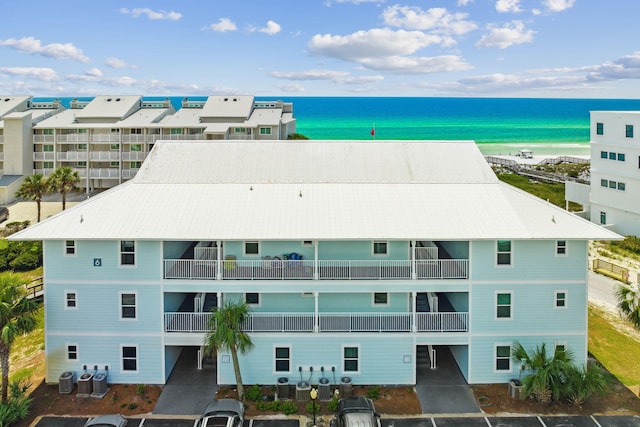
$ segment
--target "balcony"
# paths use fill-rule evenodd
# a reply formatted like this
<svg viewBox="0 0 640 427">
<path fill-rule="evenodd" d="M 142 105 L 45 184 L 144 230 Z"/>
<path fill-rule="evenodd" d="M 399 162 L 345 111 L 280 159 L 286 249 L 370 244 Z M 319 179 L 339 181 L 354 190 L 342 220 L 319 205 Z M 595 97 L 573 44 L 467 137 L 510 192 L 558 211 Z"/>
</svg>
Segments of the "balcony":
<svg viewBox="0 0 640 427">
<path fill-rule="evenodd" d="M 74 134 L 58 135 L 57 139 L 59 143 L 84 143 L 88 142 L 88 135 L 87 133 L 83 133 L 81 134 Z"/>
<path fill-rule="evenodd" d="M 120 161 L 120 153 L 117 151 L 94 151 L 90 153 L 90 160 L 95 161 Z"/>
<path fill-rule="evenodd" d="M 146 153 L 138 151 L 125 151 L 121 153 L 122 157 L 122 160 L 127 161 L 143 161 L 146 157 Z"/>
<path fill-rule="evenodd" d="M 138 168 L 133 168 L 135 169 L 122 169 L 122 179 L 132 179 L 136 175 L 139 170 Z"/>
<path fill-rule="evenodd" d="M 34 155 L 33 160 L 36 161 L 53 161 L 56 155 L 52 152 L 35 152 L 33 153 Z"/>
<path fill-rule="evenodd" d="M 57 152 L 57 161 L 87 161 L 88 155 L 86 151 L 68 151 L 64 152 Z"/>
<path fill-rule="evenodd" d="M 403 260 L 395 261 L 373 260 L 290 260 L 268 259 L 253 261 L 238 260 L 176 259 L 165 259 L 164 264 L 164 279 L 221 280 L 367 280 L 396 280 L 427 279 L 468 279 L 468 259 Z"/>
<path fill-rule="evenodd" d="M 94 168 L 90 169 L 89 178 L 112 178 L 117 179 L 120 177 L 120 173 L 119 169 L 113 168 L 105 168 L 99 169 Z"/>
<path fill-rule="evenodd" d="M 348 332 L 363 333 L 381 333 L 396 332 L 409 333 L 414 332 L 437 333 L 468 332 L 468 312 L 419 312 L 417 313 L 264 313 L 253 313 L 248 317 L 243 325 L 243 330 L 247 332 L 299 332 L 310 333 L 314 332 L 323 333 Z M 209 312 L 166 312 L 165 316 L 164 332 L 175 333 L 205 333 L 209 331 L 209 320 L 213 314 Z"/>
<path fill-rule="evenodd" d="M 92 134 L 91 136 L 91 140 L 89 140 L 93 143 L 108 142 L 120 142 L 121 138 L 119 133 L 115 133 L 111 134 Z"/>
<path fill-rule="evenodd" d="M 53 135 L 33 135 L 33 142 L 36 143 L 51 143 L 55 142 L 55 136 Z"/>
</svg>

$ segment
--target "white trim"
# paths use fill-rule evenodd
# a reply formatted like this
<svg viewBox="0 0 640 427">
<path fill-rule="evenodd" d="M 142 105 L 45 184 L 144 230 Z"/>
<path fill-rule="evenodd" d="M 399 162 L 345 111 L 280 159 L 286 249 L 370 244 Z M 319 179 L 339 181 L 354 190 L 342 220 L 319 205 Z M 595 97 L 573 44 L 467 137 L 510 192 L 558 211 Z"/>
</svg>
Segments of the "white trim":
<svg viewBox="0 0 640 427">
<path fill-rule="evenodd" d="M 63 256 L 66 257 L 77 257 L 77 240 L 65 239 L 63 245 Z M 73 253 L 69 253 L 66 251 L 70 248 L 73 248 Z M 69 242 L 73 242 L 73 246 L 68 246 L 67 243 Z"/>
<path fill-rule="evenodd" d="M 557 290 L 555 291 L 554 292 L 554 300 L 553 305 L 554 309 L 563 310 L 568 308 L 568 291 L 566 290 Z M 559 293 L 564 293 L 564 297 L 563 302 L 564 300 L 564 305 L 562 306 L 558 306 L 558 294 L 561 294 Z"/>
<path fill-rule="evenodd" d="M 301 244 L 302 247 L 310 247 L 314 246 L 314 241 L 312 240 L 303 240 Z"/>
<path fill-rule="evenodd" d="M 514 320 L 514 299 L 512 290 L 496 290 L 494 293 L 494 303 L 495 301 L 494 310 L 495 308 L 494 315 L 494 319 L 499 321 Z M 507 305 L 498 305 L 498 294 L 509 294 L 510 296 L 509 310 L 510 316 L 508 317 L 498 317 L 498 307 Z"/>
<path fill-rule="evenodd" d="M 120 373 L 125 374 L 137 374 L 139 371 L 140 362 L 139 357 L 139 348 L 138 344 L 121 344 L 120 347 Z M 124 370 L 124 360 L 123 349 L 126 347 L 130 347 L 135 348 L 136 354 L 135 358 L 136 364 L 136 370 Z"/>
<path fill-rule="evenodd" d="M 360 374 L 361 370 L 362 359 L 362 355 L 361 348 L 360 344 L 343 344 L 341 348 L 341 353 L 340 357 L 341 361 L 341 371 L 343 376 L 347 376 L 356 374 Z M 357 360 L 358 370 L 356 371 L 345 371 L 345 361 L 346 361 L 344 352 L 346 348 L 357 348 L 358 354 Z M 355 360 L 351 358 L 347 360 Z"/>
<path fill-rule="evenodd" d="M 76 343 L 65 343 L 65 347 L 66 359 L 67 362 L 77 363 L 80 359 L 79 354 L 79 345 Z M 76 350 L 75 351 L 76 358 L 74 359 L 69 358 L 69 353 L 70 355 L 69 347 L 71 346 L 75 346 Z"/>
<path fill-rule="evenodd" d="M 118 240 L 117 248 L 118 250 L 118 264 L 119 268 L 137 268 L 137 240 Z M 122 242 L 133 242 L 134 245 L 133 252 L 134 261 L 133 264 L 122 264 L 122 254 L 129 254 L 132 252 L 122 252 Z"/>
<path fill-rule="evenodd" d="M 372 295 L 371 306 L 374 307 L 386 307 L 390 306 L 390 293 L 388 292 L 372 292 L 371 297 Z M 376 303 L 375 300 L 375 295 L 378 294 L 385 294 L 386 296 L 386 303 Z"/>
<path fill-rule="evenodd" d="M 248 305 L 252 307 L 260 307 L 262 299 L 261 294 L 260 292 L 244 292 L 243 298 L 244 296 L 244 302 Z M 256 294 L 258 298 L 258 303 L 251 303 L 247 301 L 247 294 Z"/>
<path fill-rule="evenodd" d="M 493 346 L 493 372 L 498 374 L 499 373 L 509 373 L 513 372 L 513 362 L 511 356 L 511 351 L 512 343 L 496 342 Z M 509 355 L 506 359 L 508 360 L 509 364 L 509 370 L 498 370 L 496 366 L 498 359 L 497 351 L 498 347 L 509 347 Z M 503 359 L 503 357 L 500 358 Z"/>
<path fill-rule="evenodd" d="M 260 256 L 261 252 L 261 246 L 260 241 L 253 240 L 249 240 L 247 241 L 243 241 L 243 255 L 246 256 Z M 257 253 L 247 253 L 246 249 L 248 248 L 246 247 L 247 243 L 256 243 L 257 245 Z"/>
<path fill-rule="evenodd" d="M 292 362 L 292 344 L 273 344 L 273 375 L 291 374 L 292 370 L 291 369 L 293 365 Z M 276 366 L 278 360 L 286 360 L 283 358 L 278 359 L 276 355 L 276 348 L 287 348 L 289 351 L 288 361 L 289 363 L 289 371 L 277 371 Z"/>
<path fill-rule="evenodd" d="M 64 310 L 77 310 L 78 308 L 78 291 L 76 290 L 65 290 L 64 293 L 64 299 L 63 303 L 64 307 Z M 69 294 L 73 294 L 74 296 L 73 302 L 74 301 L 76 305 L 72 307 L 68 306 L 69 299 L 67 298 Z"/>
<path fill-rule="evenodd" d="M 372 241 L 371 250 L 371 255 L 375 257 L 378 257 L 389 256 L 389 242 L 386 240 L 374 240 Z M 375 248 L 376 244 L 384 244 L 385 246 L 385 252 L 383 253 L 377 253 L 375 252 Z"/>
<path fill-rule="evenodd" d="M 514 241 L 509 239 L 496 239 L 495 242 L 495 258 L 494 260 L 496 268 L 514 268 Z M 510 248 L 508 252 L 504 251 L 498 251 L 498 242 L 505 241 L 510 242 Z M 498 254 L 505 254 L 508 253 L 509 255 L 509 264 L 498 264 Z"/>
<path fill-rule="evenodd" d="M 139 313 L 138 310 L 138 295 L 137 291 L 128 291 L 119 291 L 118 296 L 118 304 L 119 320 L 126 321 L 137 321 Z M 134 295 L 135 301 L 133 306 L 135 311 L 135 317 L 123 317 L 123 308 L 125 307 L 122 302 L 122 296 L 126 294 L 127 295 Z M 126 307 L 131 307 L 131 305 L 126 305 Z"/>
<path fill-rule="evenodd" d="M 569 249 L 569 245 L 567 240 L 560 239 L 562 240 L 556 240 L 555 249 L 555 256 L 558 257 L 567 257 L 568 255 Z M 564 253 L 559 253 L 560 248 L 564 250 Z M 560 242 L 564 242 L 564 246 L 560 246 L 559 244 Z"/>
</svg>

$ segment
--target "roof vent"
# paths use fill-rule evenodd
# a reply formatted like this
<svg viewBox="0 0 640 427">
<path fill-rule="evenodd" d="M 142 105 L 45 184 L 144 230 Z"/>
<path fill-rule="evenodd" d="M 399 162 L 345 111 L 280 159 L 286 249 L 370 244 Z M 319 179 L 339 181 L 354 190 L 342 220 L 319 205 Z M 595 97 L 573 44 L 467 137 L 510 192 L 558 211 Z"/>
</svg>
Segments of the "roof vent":
<svg viewBox="0 0 640 427">
<path fill-rule="evenodd" d="M 117 102 L 121 100 L 121 98 L 116 98 L 115 101 Z"/>
<path fill-rule="evenodd" d="M 112 98 L 107 98 L 106 101 L 108 102 L 112 101 Z"/>
<path fill-rule="evenodd" d="M 224 98 L 225 103 L 227 100 L 228 102 L 228 98 Z"/>
<path fill-rule="evenodd" d="M 237 98 L 233 98 L 233 101 L 237 101 Z"/>
<path fill-rule="evenodd" d="M 5 98 L 4 101 L 6 102 L 10 101 L 10 98 Z"/>
</svg>

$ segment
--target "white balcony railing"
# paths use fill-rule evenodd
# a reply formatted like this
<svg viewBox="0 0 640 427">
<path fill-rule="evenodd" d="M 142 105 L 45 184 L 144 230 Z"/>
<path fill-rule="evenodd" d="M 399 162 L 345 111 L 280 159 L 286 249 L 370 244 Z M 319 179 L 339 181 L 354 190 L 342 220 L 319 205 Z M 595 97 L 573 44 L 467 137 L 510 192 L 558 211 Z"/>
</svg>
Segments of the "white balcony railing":
<svg viewBox="0 0 640 427">
<path fill-rule="evenodd" d="M 128 168 L 130 169 L 122 169 L 122 179 L 132 179 L 136 175 L 139 170 L 139 168 L 132 168 L 134 169 Z"/>
<path fill-rule="evenodd" d="M 425 312 L 413 313 L 317 313 L 304 313 L 253 313 L 244 321 L 243 330 L 247 332 L 312 332 L 316 330 L 320 333 L 345 332 L 370 333 L 395 332 L 409 333 L 413 331 L 420 332 L 468 332 L 468 312 Z M 209 331 L 210 319 L 213 314 L 209 312 L 166 312 L 165 317 L 165 332 L 194 332 L 203 333 Z M 411 323 L 416 319 L 416 324 Z"/>
<path fill-rule="evenodd" d="M 91 142 L 120 142 L 121 137 L 119 133 L 115 133 L 113 134 L 92 134 L 91 137 Z"/>
<path fill-rule="evenodd" d="M 120 173 L 119 169 L 115 168 L 91 168 L 89 174 L 90 178 L 114 178 L 116 179 L 120 177 Z"/>
<path fill-rule="evenodd" d="M 224 280 L 282 280 L 291 279 L 306 280 L 316 278 L 322 280 L 412 280 L 412 261 L 408 260 L 389 261 L 379 260 L 363 260 L 357 261 L 335 260 L 321 260 L 316 262 L 312 260 L 289 260 L 269 259 L 252 261 L 238 260 L 223 260 L 165 259 L 164 264 L 164 279 L 215 279 L 220 278 Z M 468 279 L 468 259 L 442 259 L 440 260 L 415 260 L 415 279 Z M 222 274 L 217 275 L 220 269 Z"/>
<path fill-rule="evenodd" d="M 74 134 L 58 135 L 57 138 L 58 142 L 63 143 L 84 143 L 88 142 L 88 135 L 87 133 L 84 133 L 80 134 Z"/>
<path fill-rule="evenodd" d="M 145 135 L 139 134 L 123 134 L 122 137 L 122 142 L 129 143 L 142 143 L 146 141 Z"/>
<path fill-rule="evenodd" d="M 55 139 L 54 135 L 33 135 L 33 139 L 34 143 L 52 143 L 56 140 Z"/>
<path fill-rule="evenodd" d="M 116 161 L 120 160 L 120 153 L 117 151 L 91 151 L 90 154 L 90 160 L 95 161 Z"/>
<path fill-rule="evenodd" d="M 33 160 L 36 161 L 53 161 L 55 158 L 55 153 L 51 152 L 33 152 L 34 156 Z"/>
<path fill-rule="evenodd" d="M 57 160 L 62 161 L 87 161 L 88 157 L 88 153 L 85 151 L 68 151 L 64 152 L 57 152 Z"/>
<path fill-rule="evenodd" d="M 142 161 L 146 158 L 146 153 L 138 151 L 126 151 L 121 153 L 122 157 L 122 160 L 127 161 Z"/>
</svg>

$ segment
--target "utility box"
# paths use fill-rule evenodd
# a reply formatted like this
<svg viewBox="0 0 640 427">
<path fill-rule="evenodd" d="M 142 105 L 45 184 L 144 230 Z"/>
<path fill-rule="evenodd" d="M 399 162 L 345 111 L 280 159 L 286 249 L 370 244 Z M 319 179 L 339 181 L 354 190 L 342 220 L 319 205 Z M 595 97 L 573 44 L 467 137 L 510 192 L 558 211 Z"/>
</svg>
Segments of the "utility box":
<svg viewBox="0 0 640 427">
<path fill-rule="evenodd" d="M 75 383 L 75 374 L 71 371 L 63 372 L 59 378 L 59 394 L 69 394 L 73 391 Z"/>
<path fill-rule="evenodd" d="M 278 399 L 282 400 L 285 399 L 290 399 L 290 394 L 288 378 L 284 377 L 280 377 L 279 379 L 278 377 L 277 391 Z"/>
<path fill-rule="evenodd" d="M 296 388 L 296 400 L 299 401 L 306 401 L 310 400 L 310 389 L 311 391 L 310 383 L 306 381 L 301 381 L 297 383 Z"/>
<path fill-rule="evenodd" d="M 329 379 L 325 378 L 320 378 L 318 388 L 318 399 L 321 401 L 327 401 L 331 400 L 332 396 L 330 384 Z"/>
<path fill-rule="evenodd" d="M 93 387 L 92 396 L 97 397 L 102 397 L 106 394 L 108 390 L 107 385 L 107 375 L 104 373 L 97 373 L 93 378 Z"/>
<path fill-rule="evenodd" d="M 352 396 L 352 382 L 350 377 L 343 377 L 341 378 L 340 389 L 340 398 L 348 398 Z"/>
<path fill-rule="evenodd" d="M 87 373 L 83 373 L 79 378 L 77 382 L 78 386 L 78 390 L 77 395 L 82 396 L 90 396 L 92 392 L 93 388 L 93 374 Z"/>
</svg>

